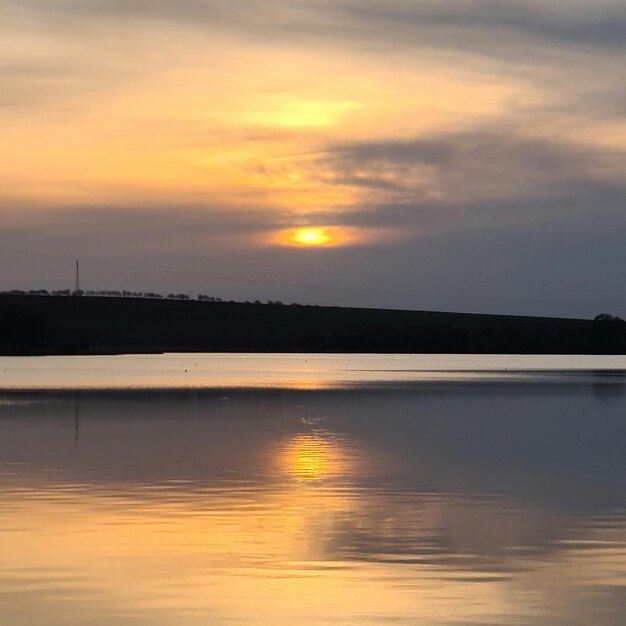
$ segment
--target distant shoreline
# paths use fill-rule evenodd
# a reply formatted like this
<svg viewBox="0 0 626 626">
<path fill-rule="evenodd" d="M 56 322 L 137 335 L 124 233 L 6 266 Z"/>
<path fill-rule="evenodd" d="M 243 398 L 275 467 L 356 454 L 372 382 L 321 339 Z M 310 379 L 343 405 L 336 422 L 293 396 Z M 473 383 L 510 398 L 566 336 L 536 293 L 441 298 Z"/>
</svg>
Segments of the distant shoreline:
<svg viewBox="0 0 626 626">
<path fill-rule="evenodd" d="M 544 354 L 626 354 L 626 323 L 611 318 L 598 321 L 578 319 L 439 312 L 248 303 L 104 296 L 30 295 L 0 294 L 0 354 L 25 356 L 79 354 L 157 354 L 167 352 L 355 353 Z"/>
</svg>

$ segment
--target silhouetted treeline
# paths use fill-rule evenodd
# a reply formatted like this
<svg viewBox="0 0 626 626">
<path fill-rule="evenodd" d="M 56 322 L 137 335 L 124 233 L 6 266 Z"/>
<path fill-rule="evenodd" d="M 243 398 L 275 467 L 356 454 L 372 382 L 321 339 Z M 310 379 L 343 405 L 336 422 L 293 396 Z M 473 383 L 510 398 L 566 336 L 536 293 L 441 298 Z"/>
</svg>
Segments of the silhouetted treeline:
<svg viewBox="0 0 626 626">
<path fill-rule="evenodd" d="M 17 295 L 40 296 L 70 296 L 113 297 L 159 299 L 167 298 L 172 299 L 190 300 L 192 298 L 185 294 L 170 294 L 164 297 L 162 294 L 150 292 L 140 292 L 124 290 L 92 290 L 82 291 L 84 290 L 73 291 L 69 289 L 61 290 L 50 290 L 41 289 L 39 290 L 13 290 L 0 292 L 0 295 Z M 208 298 L 205 296 L 200 296 L 199 299 Z"/>
<path fill-rule="evenodd" d="M 183 293 L 176 294 L 172 293 L 165 296 L 161 294 L 152 292 L 141 292 L 122 290 L 84 290 L 73 291 L 69 289 L 61 290 L 52 290 L 41 289 L 37 290 L 18 290 L 0 291 L 0 295 L 41 296 L 76 296 L 99 297 L 155 299 L 164 299 L 190 301 L 193 297 Z M 223 298 L 201 294 L 197 296 L 197 300 L 203 302 L 225 302 Z M 279 305 L 283 302 L 268 300 L 264 304 L 275 305 Z M 253 304 L 262 304 L 264 303 L 256 299 Z M 235 301 L 231 300 L 227 302 L 235 303 Z M 250 304 L 249 300 L 244 303 Z"/>
<path fill-rule="evenodd" d="M 626 322 L 609 314 L 601 314 L 593 320 L 564 319 L 306 306 L 283 306 L 278 303 L 232 303 L 205 296 L 194 302 L 173 293 L 170 298 L 158 299 L 127 297 L 62 297 L 50 295 L 5 295 L 0 295 L 0 353 L 5 354 L 121 353 L 126 352 L 144 353 L 168 351 L 216 351 L 428 353 L 605 354 L 626 354 Z"/>
<path fill-rule="evenodd" d="M 607 314 L 600 314 L 594 318 L 593 333 L 593 341 L 594 345 L 600 353 L 626 353 L 626 321 L 618 317 Z"/>
</svg>

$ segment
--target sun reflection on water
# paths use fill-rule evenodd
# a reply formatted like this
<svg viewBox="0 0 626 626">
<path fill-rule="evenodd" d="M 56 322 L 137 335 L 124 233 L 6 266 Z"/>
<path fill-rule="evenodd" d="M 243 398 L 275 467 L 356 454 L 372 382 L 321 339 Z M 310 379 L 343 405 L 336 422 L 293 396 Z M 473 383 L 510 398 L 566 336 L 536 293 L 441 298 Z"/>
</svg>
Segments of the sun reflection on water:
<svg viewBox="0 0 626 626">
<path fill-rule="evenodd" d="M 285 474 L 298 480 L 310 482 L 342 477 L 353 470 L 354 461 L 345 446 L 335 437 L 323 432 L 297 435 L 286 444 L 281 455 L 281 468 Z"/>
</svg>

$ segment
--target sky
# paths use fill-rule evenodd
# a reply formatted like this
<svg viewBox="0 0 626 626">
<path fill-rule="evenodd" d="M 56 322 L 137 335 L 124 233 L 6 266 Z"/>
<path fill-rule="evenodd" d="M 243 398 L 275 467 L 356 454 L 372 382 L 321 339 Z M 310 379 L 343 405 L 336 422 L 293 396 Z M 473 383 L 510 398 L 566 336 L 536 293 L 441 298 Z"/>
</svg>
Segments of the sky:
<svg viewBox="0 0 626 626">
<path fill-rule="evenodd" d="M 373 0 L 0 0 L 0 289 L 63 289 L 73 286 L 73 258 L 81 259 L 82 288 L 198 293 L 239 300 L 271 299 L 312 304 L 585 317 L 605 312 L 626 316 L 623 271 L 626 255 L 626 4 L 618 0 Z"/>
</svg>

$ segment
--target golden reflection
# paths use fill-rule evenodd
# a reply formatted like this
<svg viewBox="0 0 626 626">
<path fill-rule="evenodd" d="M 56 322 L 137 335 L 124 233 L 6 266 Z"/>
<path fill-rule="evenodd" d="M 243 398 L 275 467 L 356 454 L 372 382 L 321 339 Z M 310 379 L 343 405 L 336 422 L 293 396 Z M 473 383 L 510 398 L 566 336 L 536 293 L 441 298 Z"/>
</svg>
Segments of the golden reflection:
<svg viewBox="0 0 626 626">
<path fill-rule="evenodd" d="M 335 383 L 320 376 L 319 378 L 312 378 L 302 379 L 295 377 L 276 386 L 288 389 L 309 390 L 322 390 L 329 389 L 339 386 Z"/>
<path fill-rule="evenodd" d="M 349 458 L 346 450 L 333 439 L 319 435 L 298 435 L 287 444 L 282 455 L 281 464 L 286 474 L 297 479 L 305 481 L 315 481 L 338 476 L 345 473 L 349 468 Z"/>
<path fill-rule="evenodd" d="M 582 585 L 620 589 L 625 576 L 624 527 L 593 528 L 582 518 L 565 550 L 548 535 L 553 551 L 542 552 L 533 564 L 522 551 L 510 549 L 520 544 L 518 522 L 530 529 L 530 540 L 536 541 L 536 512 L 513 508 L 501 510 L 491 505 L 468 518 L 466 507 L 484 506 L 470 500 L 450 503 L 448 497 L 374 490 L 312 489 L 310 484 L 295 481 L 291 486 L 209 490 L 182 487 L 159 490 L 138 483 L 105 490 L 99 485 L 28 481 L 21 476 L 14 485 L 5 478 L 3 488 L 10 488 L 11 505 L 0 510 L 0 529 L 10 529 L 11 541 L 5 541 L 0 552 L 1 614 L 20 615 L 27 609 L 33 624 L 48 624 L 53 610 L 72 617 L 71 623 L 86 624 L 97 610 L 109 624 L 128 623 L 118 616 L 132 613 L 153 626 L 167 626 L 178 621 L 188 626 L 231 623 L 258 624 L 260 614 L 275 626 L 338 624 L 357 612 L 366 622 L 377 623 L 393 609 L 393 618 L 402 624 L 484 622 L 487 615 L 502 623 L 506 616 L 537 617 L 544 614 L 565 615 L 574 624 L 577 610 L 591 616 L 596 605 L 577 602 L 574 593 Z M 331 433 L 318 432 L 293 436 L 282 448 L 285 468 L 290 474 L 317 477 L 345 474 L 356 452 Z M 501 519 L 511 524 L 512 536 L 507 532 L 493 545 L 473 542 L 474 524 L 497 529 Z M 482 562 L 466 558 L 478 551 L 488 558 Z M 433 536 L 445 554 L 431 553 Z M 532 597 L 532 606 L 520 600 L 520 593 Z M 410 566 L 401 557 L 420 557 Z M 25 606 L 25 585 L 33 589 Z M 454 523 L 440 526 L 449 514 Z M 428 561 L 422 563 L 426 546 Z"/>
</svg>

